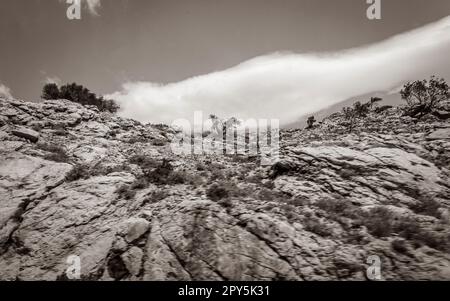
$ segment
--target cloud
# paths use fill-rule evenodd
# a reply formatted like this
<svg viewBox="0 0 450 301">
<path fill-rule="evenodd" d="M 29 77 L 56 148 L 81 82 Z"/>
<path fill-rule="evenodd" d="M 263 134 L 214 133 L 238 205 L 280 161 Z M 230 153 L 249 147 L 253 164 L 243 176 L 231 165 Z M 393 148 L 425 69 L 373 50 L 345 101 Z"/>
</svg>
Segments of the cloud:
<svg viewBox="0 0 450 301">
<path fill-rule="evenodd" d="M 98 10 L 101 6 L 101 1 L 99 0 L 84 0 L 87 2 L 87 6 L 89 11 L 92 15 L 98 15 Z"/>
<path fill-rule="evenodd" d="M 11 92 L 10 88 L 9 88 L 6 86 L 0 83 L 0 97 L 7 98 L 13 98 Z"/>
<path fill-rule="evenodd" d="M 290 53 L 277 53 L 256 58 L 226 70 L 191 78 L 180 82 L 164 85 L 147 82 L 130 82 L 124 83 L 121 90 L 105 96 L 117 100 L 122 108 L 121 115 L 145 122 L 160 122 L 169 123 L 178 118 L 192 119 L 194 111 L 201 110 L 205 114 L 213 113 L 223 117 L 235 116 L 242 119 L 255 118 L 278 118 L 282 124 L 287 124 L 295 121 L 302 116 L 321 110 L 350 98 L 374 92 L 391 91 L 407 81 L 423 78 L 435 74 L 442 76 L 450 74 L 450 16 L 439 21 L 375 44 L 333 53 L 298 54 Z"/>
<path fill-rule="evenodd" d="M 62 82 L 60 78 L 56 76 L 47 76 L 45 79 L 45 84 L 55 84 L 59 86 L 61 83 Z"/>
</svg>

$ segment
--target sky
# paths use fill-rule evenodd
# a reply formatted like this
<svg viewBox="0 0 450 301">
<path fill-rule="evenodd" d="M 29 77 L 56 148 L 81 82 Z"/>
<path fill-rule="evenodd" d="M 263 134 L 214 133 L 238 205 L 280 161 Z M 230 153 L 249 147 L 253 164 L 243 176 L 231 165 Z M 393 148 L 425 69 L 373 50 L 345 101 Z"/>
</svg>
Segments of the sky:
<svg viewBox="0 0 450 301">
<path fill-rule="evenodd" d="M 118 100 L 122 107 L 121 115 L 144 121 L 169 123 L 177 118 L 189 118 L 195 109 L 225 117 L 233 115 L 242 118 L 279 118 L 282 123 L 290 123 L 302 115 L 309 114 L 353 97 L 374 92 L 394 90 L 404 82 L 427 77 L 433 74 L 450 79 L 450 0 L 382 0 L 382 20 L 368 20 L 366 16 L 367 0 L 83 0 L 82 20 L 68 20 L 66 16 L 67 4 L 62 0 L 0 0 L 0 94 L 32 101 L 39 100 L 42 87 L 47 82 L 83 84 L 95 92 Z"/>
</svg>

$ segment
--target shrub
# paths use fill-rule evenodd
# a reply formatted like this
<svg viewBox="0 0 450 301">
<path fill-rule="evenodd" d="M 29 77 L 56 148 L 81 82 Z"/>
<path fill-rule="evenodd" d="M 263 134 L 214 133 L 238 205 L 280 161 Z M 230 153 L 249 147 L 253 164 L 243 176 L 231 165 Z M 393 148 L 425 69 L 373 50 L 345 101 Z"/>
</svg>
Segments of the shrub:
<svg viewBox="0 0 450 301">
<path fill-rule="evenodd" d="M 125 172 L 123 171 L 129 172 L 131 171 L 130 166 L 124 163 L 119 165 L 105 165 L 101 163 L 97 163 L 93 168 L 92 167 L 90 172 L 91 176 L 99 176 L 108 175 L 115 172 Z"/>
<path fill-rule="evenodd" d="M 439 208 L 442 206 L 439 202 L 434 199 L 430 197 L 422 197 L 418 202 L 411 206 L 410 207 L 410 208 L 414 213 L 419 214 L 431 216 L 438 218 L 440 217 Z"/>
<path fill-rule="evenodd" d="M 348 126 L 349 132 L 352 132 L 354 128 L 356 122 L 358 118 L 361 118 L 366 117 L 369 112 L 371 106 L 370 102 L 368 103 L 362 104 L 362 103 L 358 101 L 352 105 L 354 106 L 352 107 L 344 107 L 342 111 L 345 119 L 348 122 Z"/>
<path fill-rule="evenodd" d="M 353 109 L 357 117 L 366 117 L 369 112 L 369 110 L 370 104 L 366 103 L 367 104 L 362 104 L 362 103 L 358 101 L 353 105 Z"/>
<path fill-rule="evenodd" d="M 272 179 L 276 179 L 277 177 L 297 171 L 298 167 L 295 162 L 290 161 L 282 160 L 273 164 L 270 169 L 269 173 L 269 177 Z"/>
<path fill-rule="evenodd" d="M 166 140 L 160 139 L 153 139 L 152 141 L 152 145 L 157 146 L 163 146 L 167 145 L 168 142 Z"/>
<path fill-rule="evenodd" d="M 371 97 L 370 101 L 366 104 L 369 108 L 369 109 L 373 109 L 373 108 L 377 103 L 382 101 L 383 99 L 379 97 Z"/>
<path fill-rule="evenodd" d="M 89 166 L 82 164 L 76 164 L 72 169 L 66 176 L 66 180 L 70 182 L 76 181 L 82 179 L 86 179 L 90 177 L 90 170 Z"/>
<path fill-rule="evenodd" d="M 264 201 L 281 201 L 286 199 L 286 195 L 282 192 L 276 191 L 275 190 L 266 188 L 267 187 L 262 187 L 258 192 L 256 197 L 261 200 Z"/>
<path fill-rule="evenodd" d="M 305 230 L 316 234 L 323 237 L 327 237 L 332 235 L 332 233 L 331 229 L 329 229 L 327 225 L 323 223 L 316 217 L 312 217 L 303 221 L 303 223 Z"/>
<path fill-rule="evenodd" d="M 57 136 L 67 137 L 69 133 L 68 131 L 63 128 L 58 128 L 60 129 L 56 129 L 54 132 L 54 135 Z"/>
<path fill-rule="evenodd" d="M 46 84 L 43 88 L 42 94 L 42 98 L 47 100 L 66 99 L 84 105 L 91 105 L 97 107 L 101 111 L 108 111 L 114 113 L 118 111 L 120 107 L 112 100 L 107 100 L 102 97 L 98 97 L 88 89 L 82 86 L 75 83 L 69 84 L 64 85 L 59 88 L 56 84 L 52 83 L 50 84 Z"/>
<path fill-rule="evenodd" d="M 31 129 L 37 132 L 41 132 L 43 128 L 43 125 L 39 123 L 34 123 L 33 125 L 32 123 Z M 1 127 L 1 123 L 0 125 Z"/>
<path fill-rule="evenodd" d="M 147 196 L 144 201 L 144 204 L 151 203 L 155 203 L 160 201 L 163 200 L 169 196 L 169 194 L 164 190 L 155 190 L 157 191 L 153 191 L 148 195 Z"/>
<path fill-rule="evenodd" d="M 69 162 L 70 160 L 69 156 L 67 154 L 64 149 L 58 146 L 47 144 L 39 144 L 37 145 L 38 149 L 39 149 L 44 151 L 48 153 L 44 156 L 44 159 L 51 161 L 65 163 Z"/>
<path fill-rule="evenodd" d="M 394 107 L 390 105 L 383 105 L 385 106 L 377 107 L 375 110 L 376 114 L 377 112 L 378 114 L 390 109 Z"/>
<path fill-rule="evenodd" d="M 211 199 L 213 201 L 219 201 L 230 196 L 230 192 L 229 189 L 218 184 L 213 184 L 207 189 L 206 194 L 210 200 Z"/>
<path fill-rule="evenodd" d="M 414 243 L 416 247 L 421 247 L 419 246 L 425 245 L 440 251 L 446 252 L 450 251 L 450 233 L 440 233 L 428 230 L 422 229 L 419 225 L 417 221 L 411 218 L 403 218 L 397 223 L 396 228 L 396 232 L 402 237 Z"/>
<path fill-rule="evenodd" d="M 144 189 L 148 187 L 149 183 L 145 178 L 146 177 L 137 177 L 132 184 L 128 185 L 123 185 L 119 187 L 116 191 L 120 198 L 124 199 L 129 200 L 134 198 L 138 190 L 140 190 Z"/>
<path fill-rule="evenodd" d="M 385 237 L 391 235 L 393 228 L 393 216 L 391 212 L 387 209 L 382 207 L 378 207 L 373 209 L 367 214 L 363 214 L 361 221 L 367 228 L 369 232 L 376 237 Z"/>
<path fill-rule="evenodd" d="M 437 108 L 440 103 L 450 98 L 449 86 L 444 79 L 433 76 L 429 81 L 425 80 L 410 82 L 406 83 L 400 93 L 402 98 L 408 104 L 405 113 L 408 116 L 421 118 L 427 114 L 432 112 L 433 109 Z"/>
<path fill-rule="evenodd" d="M 133 164 L 138 165 L 141 169 L 146 170 L 157 167 L 159 164 L 160 163 L 156 160 L 147 155 L 139 154 L 131 157 L 128 161 L 129 163 Z"/>
<path fill-rule="evenodd" d="M 310 116 L 307 120 L 307 129 L 309 129 L 313 128 L 314 124 L 316 121 L 315 117 L 314 116 Z"/>
<path fill-rule="evenodd" d="M 188 178 L 187 173 L 180 171 L 175 171 L 171 164 L 168 160 L 164 159 L 162 163 L 153 169 L 144 171 L 145 176 L 148 181 L 155 184 L 160 185 L 172 185 L 183 184 L 187 182 Z"/>
<path fill-rule="evenodd" d="M 400 239 L 396 239 L 392 241 L 391 244 L 392 249 L 397 252 L 403 254 L 407 253 L 408 250 L 406 244 L 404 240 Z"/>
<path fill-rule="evenodd" d="M 128 200 L 135 198 L 136 192 L 131 186 L 132 185 L 121 185 L 116 191 L 120 198 Z"/>
<path fill-rule="evenodd" d="M 349 201 L 345 199 L 335 198 L 337 199 L 333 199 L 323 199 L 316 202 L 315 206 L 323 210 L 328 213 L 330 218 L 339 222 L 341 221 L 339 217 L 344 217 L 356 220 L 357 222 L 364 213 L 360 209 L 360 208 L 354 205 Z"/>
<path fill-rule="evenodd" d="M 48 84 L 47 84 L 43 87 L 42 96 L 43 99 L 50 100 L 58 99 L 60 94 L 60 92 L 58 86 L 54 83 L 50 83 Z"/>
<path fill-rule="evenodd" d="M 196 165 L 196 170 L 199 171 L 205 171 L 207 169 L 206 165 L 202 162 L 197 162 Z"/>
<path fill-rule="evenodd" d="M 450 249 L 450 235 L 447 231 L 442 233 L 421 228 L 418 221 L 410 217 L 395 217 L 390 211 L 385 208 L 380 207 L 372 209 L 369 213 L 362 216 L 360 220 L 363 225 L 365 225 L 371 234 L 379 238 L 389 236 L 394 233 L 413 243 L 417 248 L 424 245 L 443 252 L 448 252 Z M 397 241 L 392 247 L 401 253 L 403 249 Z"/>
<path fill-rule="evenodd" d="M 119 187 L 116 191 L 118 194 L 120 198 L 125 198 L 123 199 L 129 200 L 134 198 L 138 190 L 142 190 L 148 187 L 149 183 L 145 177 L 137 177 L 132 184 L 128 185 L 123 185 Z"/>
</svg>

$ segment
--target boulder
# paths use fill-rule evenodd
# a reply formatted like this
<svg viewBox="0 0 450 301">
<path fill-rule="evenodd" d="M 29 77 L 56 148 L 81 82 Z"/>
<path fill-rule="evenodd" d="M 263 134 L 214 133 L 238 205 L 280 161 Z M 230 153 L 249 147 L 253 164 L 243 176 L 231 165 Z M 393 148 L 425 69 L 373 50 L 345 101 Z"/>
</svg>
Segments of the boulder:
<svg viewBox="0 0 450 301">
<path fill-rule="evenodd" d="M 131 249 L 121 255 L 122 260 L 130 274 L 134 276 L 137 276 L 140 272 L 144 253 L 140 248 L 133 246 Z"/>
<path fill-rule="evenodd" d="M 127 242 L 131 243 L 140 238 L 143 234 L 147 232 L 150 226 L 150 223 L 146 220 L 142 218 L 130 218 L 130 219 L 126 221 L 124 225 L 123 232 L 125 239 Z"/>
<path fill-rule="evenodd" d="M 450 128 L 442 128 L 444 129 L 439 129 L 431 133 L 427 136 L 427 140 L 450 140 Z"/>
<path fill-rule="evenodd" d="M 16 127 L 12 132 L 12 134 L 18 137 L 26 139 L 34 143 L 38 142 L 39 138 L 39 133 L 33 130 L 23 127 Z"/>
</svg>

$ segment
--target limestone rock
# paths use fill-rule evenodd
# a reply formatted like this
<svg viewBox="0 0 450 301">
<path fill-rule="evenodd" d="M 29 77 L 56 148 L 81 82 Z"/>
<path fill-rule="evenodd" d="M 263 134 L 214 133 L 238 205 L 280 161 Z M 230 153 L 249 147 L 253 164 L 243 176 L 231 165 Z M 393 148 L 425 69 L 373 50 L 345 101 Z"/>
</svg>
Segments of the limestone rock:
<svg viewBox="0 0 450 301">
<path fill-rule="evenodd" d="M 136 239 L 140 238 L 143 234 L 147 232 L 150 226 L 150 223 L 146 220 L 142 218 L 131 218 L 125 222 L 124 227 L 124 236 L 126 241 L 130 243 L 134 242 Z"/>
<path fill-rule="evenodd" d="M 430 140 L 450 140 L 450 128 L 446 128 L 442 129 L 439 129 L 433 132 L 427 136 L 427 139 Z"/>
<path fill-rule="evenodd" d="M 260 165 L 260 156 L 252 157 L 174 155 L 167 144 L 177 131 L 167 126 L 147 125 L 64 100 L 29 103 L 23 101 L 0 99 L 0 280 L 48 280 L 65 279 L 69 256 L 79 256 L 82 265 L 81 280 L 365 280 L 368 256 L 378 255 L 382 263 L 382 278 L 386 280 L 450 280 L 450 268 L 450 160 L 449 121 L 432 116 L 420 120 L 402 116 L 402 109 L 394 108 L 372 112 L 357 122 L 351 133 L 341 113 L 336 113 L 309 130 L 282 130 L 280 160 L 269 167 Z M 40 140 L 35 145 L 15 137 L 16 124 L 22 124 L 21 131 L 40 130 L 32 135 Z M 21 138 L 34 139 L 21 133 Z"/>
<path fill-rule="evenodd" d="M 121 257 L 127 269 L 130 273 L 131 275 L 136 276 L 140 273 L 143 258 L 144 254 L 142 250 L 140 248 L 136 247 L 131 247 L 128 251 L 122 254 Z"/>
<path fill-rule="evenodd" d="M 34 143 L 36 143 L 39 139 L 39 133 L 36 132 L 36 131 L 23 127 L 18 127 L 12 131 L 12 134 L 18 137 L 27 139 L 28 140 Z"/>
</svg>

